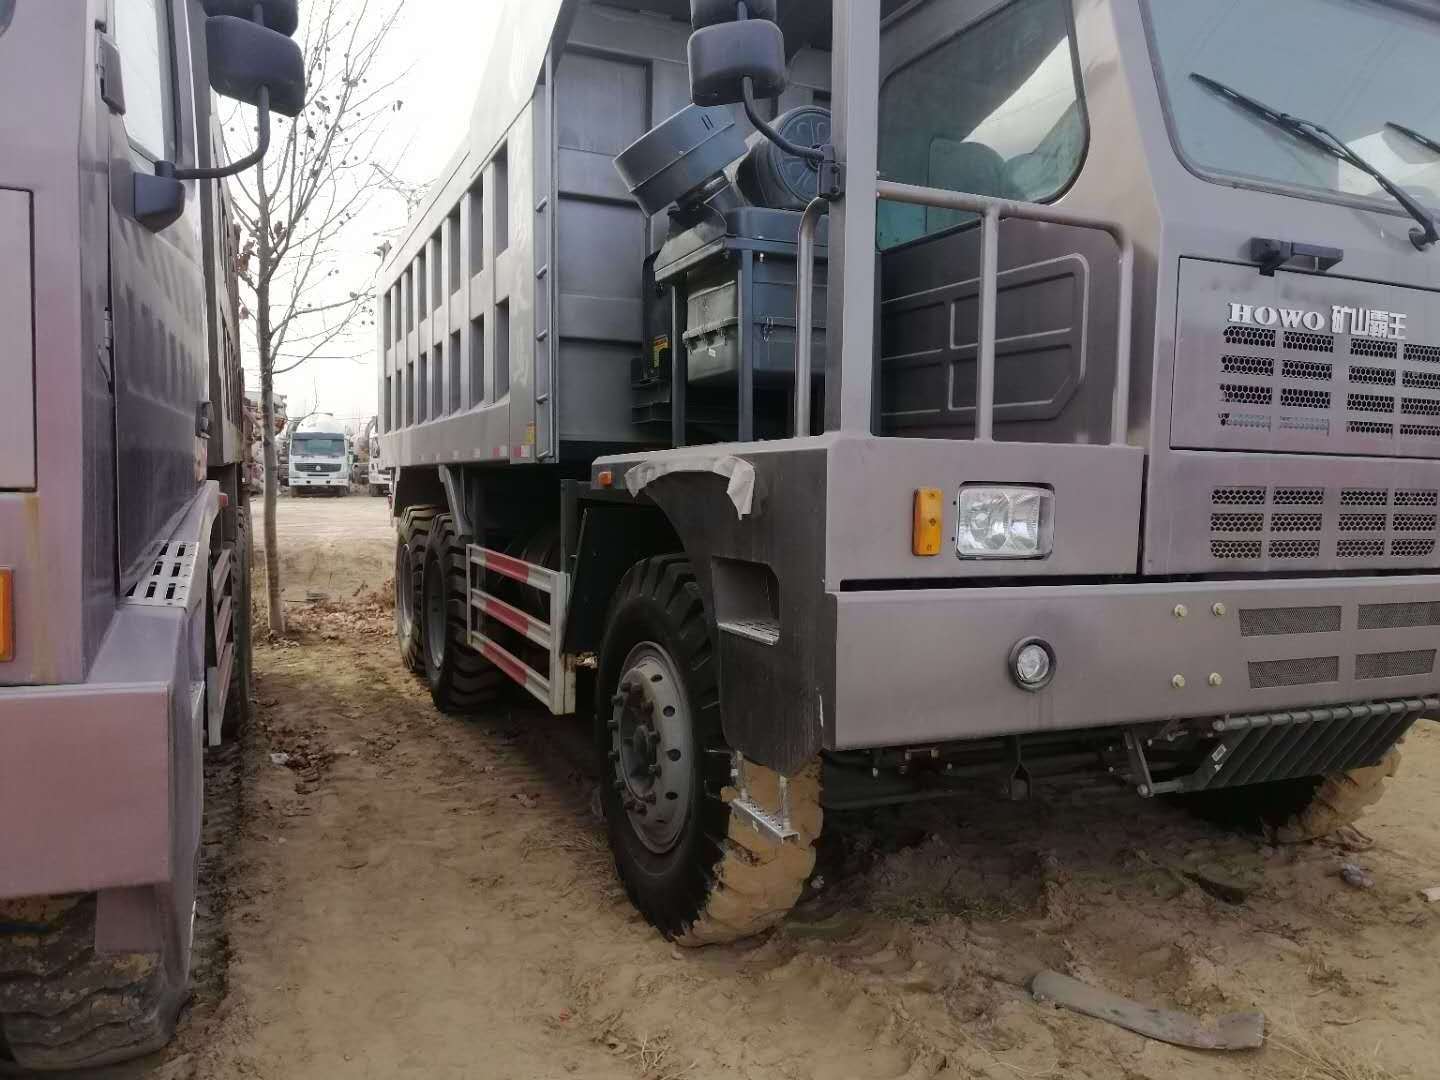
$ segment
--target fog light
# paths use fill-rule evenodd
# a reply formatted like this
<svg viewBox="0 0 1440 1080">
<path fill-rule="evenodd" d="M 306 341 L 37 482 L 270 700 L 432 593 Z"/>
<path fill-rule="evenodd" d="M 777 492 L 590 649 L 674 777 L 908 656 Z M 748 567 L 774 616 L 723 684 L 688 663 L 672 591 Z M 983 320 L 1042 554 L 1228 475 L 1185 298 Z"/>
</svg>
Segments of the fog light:
<svg viewBox="0 0 1440 1080">
<path fill-rule="evenodd" d="M 1011 650 L 1009 661 L 1011 676 L 1019 687 L 1026 690 L 1037 691 L 1047 686 L 1053 678 L 1056 664 L 1053 648 L 1042 640 L 1033 638 L 1020 641 Z"/>
<path fill-rule="evenodd" d="M 975 485 L 961 488 L 957 500 L 957 524 L 956 537 L 957 555 L 966 558 L 992 558 L 1013 559 L 1044 558 L 1053 548 L 1053 492 L 1043 488 L 1014 486 Z"/>
</svg>

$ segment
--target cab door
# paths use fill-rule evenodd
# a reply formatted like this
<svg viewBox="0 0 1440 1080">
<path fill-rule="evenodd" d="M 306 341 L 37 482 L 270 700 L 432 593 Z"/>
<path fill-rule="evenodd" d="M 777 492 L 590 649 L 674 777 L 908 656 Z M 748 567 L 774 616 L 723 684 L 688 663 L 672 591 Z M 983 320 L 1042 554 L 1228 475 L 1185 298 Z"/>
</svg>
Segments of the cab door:
<svg viewBox="0 0 1440 1080">
<path fill-rule="evenodd" d="M 113 376 L 115 405 L 117 573 L 122 594 L 142 573 L 204 476 L 205 456 L 201 420 L 208 384 L 201 208 L 195 183 L 188 183 L 184 210 L 175 222 L 159 228 L 137 220 L 134 197 L 136 175 L 153 175 L 157 161 L 195 161 L 194 86 L 187 0 L 110 0 L 108 34 L 119 56 L 125 110 L 110 117 L 110 306 L 113 325 Z"/>
</svg>

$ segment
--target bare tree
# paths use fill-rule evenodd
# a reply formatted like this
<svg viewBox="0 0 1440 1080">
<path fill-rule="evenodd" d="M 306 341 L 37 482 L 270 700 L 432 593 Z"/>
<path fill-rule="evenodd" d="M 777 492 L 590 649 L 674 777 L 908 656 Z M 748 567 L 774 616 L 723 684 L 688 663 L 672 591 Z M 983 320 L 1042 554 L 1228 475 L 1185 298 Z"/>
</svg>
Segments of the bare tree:
<svg viewBox="0 0 1440 1080">
<path fill-rule="evenodd" d="M 388 122 L 402 106 L 394 91 L 400 76 L 382 77 L 380 63 L 388 38 L 397 24 L 405 0 L 311 0 L 303 36 L 309 92 L 305 108 L 292 122 L 278 117 L 271 153 L 249 176 L 232 180 L 236 217 L 244 233 L 238 269 L 246 299 L 244 315 L 253 318 L 262 396 L 266 573 L 270 632 L 280 634 L 285 630 L 275 518 L 278 487 L 274 395 L 274 376 L 290 372 L 374 321 L 368 273 L 357 274 L 342 242 L 376 191 L 373 167 Z M 254 145 L 254 130 L 226 130 L 231 153 L 244 154 Z"/>
</svg>

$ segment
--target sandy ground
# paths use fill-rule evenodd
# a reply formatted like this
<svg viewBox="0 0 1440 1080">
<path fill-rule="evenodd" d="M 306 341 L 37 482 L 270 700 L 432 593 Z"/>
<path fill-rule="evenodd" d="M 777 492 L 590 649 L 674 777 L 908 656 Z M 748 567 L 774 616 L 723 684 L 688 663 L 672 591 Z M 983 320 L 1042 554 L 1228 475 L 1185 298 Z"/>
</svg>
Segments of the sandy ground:
<svg viewBox="0 0 1440 1080">
<path fill-rule="evenodd" d="M 295 639 L 259 648 L 259 720 L 243 748 L 241 825 L 223 880 L 228 969 L 194 1011 L 176 1048 L 154 1076 L 211 1078 L 448 1077 L 486 1080 L 909 1077 L 1357 1080 L 1440 1075 L 1440 904 L 1425 904 L 1419 890 L 1440 883 L 1440 724 L 1415 731 L 1385 801 L 1343 842 L 1281 848 L 1216 830 L 1171 805 L 1143 802 L 1125 792 L 1075 792 L 1016 805 L 982 799 L 904 812 L 830 816 L 818 891 L 783 928 L 760 941 L 693 952 L 672 948 L 635 915 L 620 892 L 593 808 L 595 781 L 581 728 L 518 702 L 473 721 L 436 714 L 422 686 L 399 668 L 384 608 L 374 601 L 341 609 L 294 604 Z M 1205 1016 L 1258 1006 L 1271 1021 L 1265 1049 L 1225 1055 L 1181 1050 L 1031 1001 L 1024 980 L 1046 966 L 1126 995 Z M 323 553 L 339 544 L 382 585 L 391 557 L 382 501 L 282 502 L 289 597 L 337 590 Z M 1245 898 L 1229 904 L 1199 887 L 1189 872 L 1234 883 Z M 1351 888 L 1337 874 L 1348 859 L 1373 874 L 1373 889 Z"/>
<path fill-rule="evenodd" d="M 318 601 L 347 602 L 384 582 L 393 571 L 393 533 L 388 514 L 388 500 L 356 492 L 344 497 L 324 495 L 281 496 L 276 523 L 281 561 L 282 596 L 290 609 Z M 263 500 L 257 496 L 251 501 L 256 549 L 257 581 L 254 595 L 262 598 L 264 521 Z"/>
</svg>

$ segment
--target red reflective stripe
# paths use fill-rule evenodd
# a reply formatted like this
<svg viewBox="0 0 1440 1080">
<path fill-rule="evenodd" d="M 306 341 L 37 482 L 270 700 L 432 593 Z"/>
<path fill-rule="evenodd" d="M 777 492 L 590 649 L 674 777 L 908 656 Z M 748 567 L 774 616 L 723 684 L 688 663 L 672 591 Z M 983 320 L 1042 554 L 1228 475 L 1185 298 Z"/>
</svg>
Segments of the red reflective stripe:
<svg viewBox="0 0 1440 1080">
<path fill-rule="evenodd" d="M 524 562 L 496 552 L 485 550 L 484 555 L 485 565 L 496 572 L 521 582 L 528 583 L 530 578 L 530 565 Z"/>
<path fill-rule="evenodd" d="M 487 599 L 482 602 L 482 610 L 489 615 L 505 625 L 523 634 L 529 633 L 530 621 L 527 616 L 502 602 L 491 599 Z"/>
<path fill-rule="evenodd" d="M 480 652 L 514 681 L 522 685 L 526 685 L 528 681 L 528 670 L 525 666 L 498 647 L 487 643 L 482 643 Z"/>
</svg>

